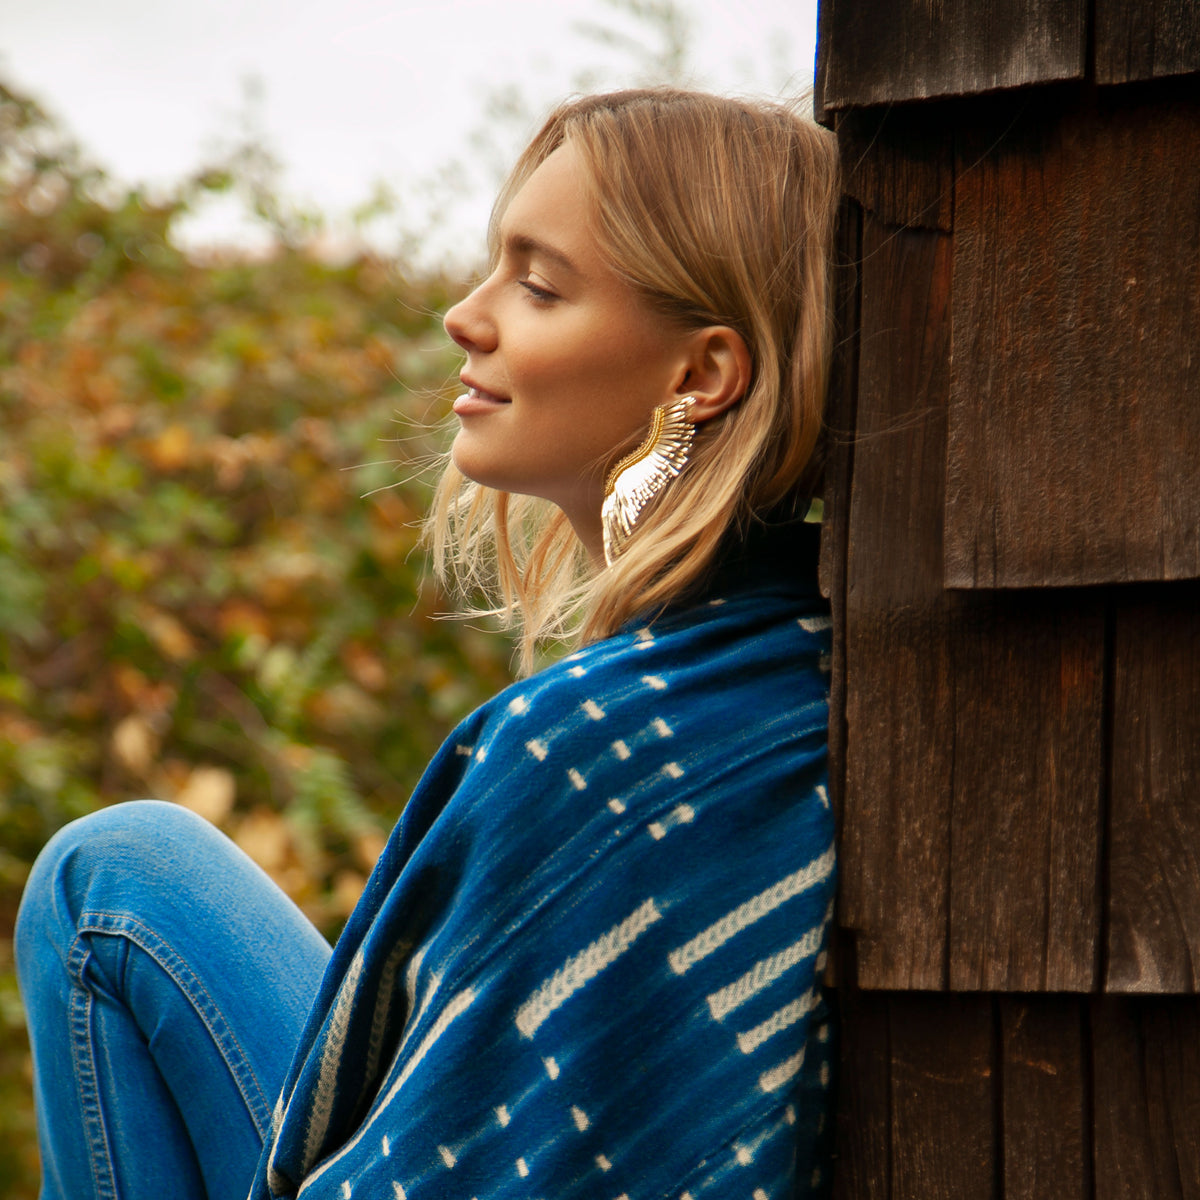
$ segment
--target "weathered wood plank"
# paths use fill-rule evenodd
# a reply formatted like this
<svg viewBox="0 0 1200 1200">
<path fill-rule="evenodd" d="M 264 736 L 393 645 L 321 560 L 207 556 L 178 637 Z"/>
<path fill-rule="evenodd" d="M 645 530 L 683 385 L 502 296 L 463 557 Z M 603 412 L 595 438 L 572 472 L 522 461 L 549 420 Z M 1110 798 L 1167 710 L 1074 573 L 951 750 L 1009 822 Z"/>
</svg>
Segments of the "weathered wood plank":
<svg viewBox="0 0 1200 1200">
<path fill-rule="evenodd" d="M 1097 983 L 1100 930 L 1100 814 L 1103 772 L 1104 616 L 1102 601 L 1092 594 L 1030 593 L 978 593 L 959 597 L 951 626 L 955 695 L 949 981 L 951 989 L 1088 991 Z"/>
<path fill-rule="evenodd" d="M 834 343 L 826 414 L 825 465 L 819 575 L 822 593 L 830 602 L 833 624 L 830 670 L 829 726 L 829 789 L 840 832 L 844 810 L 845 742 L 845 576 L 848 529 L 848 503 L 852 468 L 857 386 L 859 273 L 861 257 L 861 210 L 854 201 L 844 197 L 840 208 L 836 236 L 834 282 Z"/>
<path fill-rule="evenodd" d="M 1092 1034 L 1094 1086 L 1095 1200 L 1193 1200 L 1200 1195 L 1200 1025 L 1200 1011 L 1194 998 L 1143 997 L 1135 999 L 1102 998 L 1092 1004 Z"/>
<path fill-rule="evenodd" d="M 951 230 L 953 209 L 954 156 L 952 115 L 940 104 L 934 108 L 927 106 L 846 111 L 837 117 L 836 128 L 846 192 L 886 224 Z"/>
<path fill-rule="evenodd" d="M 1200 988 L 1200 587 L 1192 582 L 1141 589 L 1117 602 L 1115 615 L 1113 733 L 1110 834 L 1107 990 L 1118 992 L 1194 992 Z"/>
<path fill-rule="evenodd" d="M 823 114 L 853 106 L 866 106 L 952 95 L 966 95 L 1064 79 L 1084 78 L 1087 0 L 962 0 L 948 5 L 927 0 L 880 0 L 875 4 L 856 0 L 821 0 L 818 51 L 819 107 Z"/>
<path fill-rule="evenodd" d="M 995 1195 L 995 1159 L 993 1043 L 992 1004 L 988 996 L 898 994 L 890 997 L 891 1103 L 891 1200 L 987 1200 Z"/>
<path fill-rule="evenodd" d="M 949 238 L 941 234 L 886 227 L 867 214 L 864 218 L 858 402 L 847 545 L 845 625 L 845 781 L 839 921 L 855 937 L 859 985 L 868 988 L 1086 990 L 1095 985 L 1100 920 L 1098 878 L 1104 627 L 1101 601 L 1070 596 L 947 593 L 941 586 L 940 519 L 948 339 Z"/>
<path fill-rule="evenodd" d="M 1191 0 L 1095 0 L 1095 76 L 1100 84 L 1116 84 L 1200 71 L 1200 5 Z"/>
<path fill-rule="evenodd" d="M 868 214 L 864 215 L 858 402 L 846 572 L 846 781 L 839 921 L 857 934 L 859 982 L 866 987 L 939 989 L 945 985 L 949 866 L 950 785 L 953 762 L 953 695 L 945 598 L 941 583 L 941 507 L 945 456 L 944 416 L 949 374 L 950 239 L 942 233 L 887 228 Z"/>
<path fill-rule="evenodd" d="M 949 587 L 1055 586 L 1200 576 L 1200 402 L 1200 101 L 1123 106 L 1112 92 L 1112 103 L 1000 132 L 982 129 L 962 142 L 955 185 L 954 364 L 949 422 L 944 576 Z"/>
<path fill-rule="evenodd" d="M 998 1002 L 1001 1036 L 1002 1126 L 1004 1200 L 1091 1200 L 1091 1174 L 1090 1099 L 1087 1094 L 1086 1062 L 1083 1032 L 1082 997 L 1052 996 L 1001 997 Z"/>
<path fill-rule="evenodd" d="M 834 1190 L 834 1200 L 889 1200 L 891 1193 L 890 1147 L 891 1133 L 891 1057 L 888 1028 L 889 993 L 861 991 L 848 987 L 839 989 L 840 1016 L 837 1133 Z"/>
</svg>

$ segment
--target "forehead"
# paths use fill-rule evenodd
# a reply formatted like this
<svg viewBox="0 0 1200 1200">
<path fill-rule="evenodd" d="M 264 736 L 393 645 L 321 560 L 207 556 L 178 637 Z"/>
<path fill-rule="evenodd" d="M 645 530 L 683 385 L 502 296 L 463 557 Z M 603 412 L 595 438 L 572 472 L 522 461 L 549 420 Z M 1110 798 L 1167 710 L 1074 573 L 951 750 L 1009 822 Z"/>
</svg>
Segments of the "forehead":
<svg viewBox="0 0 1200 1200">
<path fill-rule="evenodd" d="M 502 246 L 513 239 L 534 238 L 539 241 L 567 241 L 577 250 L 581 244 L 591 244 L 594 240 L 589 227 L 589 217 L 592 202 L 583 165 L 575 148 L 567 141 L 553 151 L 532 173 L 511 199 L 500 220 L 499 229 Z"/>
</svg>

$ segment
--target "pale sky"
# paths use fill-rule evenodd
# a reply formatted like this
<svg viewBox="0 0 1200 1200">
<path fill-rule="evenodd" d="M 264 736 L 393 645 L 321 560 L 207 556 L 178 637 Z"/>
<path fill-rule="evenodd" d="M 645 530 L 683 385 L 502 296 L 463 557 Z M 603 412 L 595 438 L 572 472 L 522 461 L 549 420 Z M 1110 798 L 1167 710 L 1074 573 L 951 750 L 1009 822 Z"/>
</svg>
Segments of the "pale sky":
<svg viewBox="0 0 1200 1200">
<path fill-rule="evenodd" d="M 325 213 L 337 228 L 348 227 L 348 214 L 382 181 L 397 195 L 406 227 L 430 262 L 451 253 L 468 262 L 478 256 L 496 174 L 532 132 L 528 123 L 592 72 L 591 88 L 639 83 L 637 52 L 603 45 L 578 27 L 588 21 L 655 46 L 654 34 L 608 0 L 91 0 L 0 0 L 0 79 L 33 94 L 74 132 L 93 160 L 123 182 L 168 185 L 202 164 L 218 145 L 232 143 L 247 110 L 284 167 L 284 194 Z M 812 87 L 816 0 L 677 0 L 692 32 L 689 83 L 721 91 L 793 94 Z M 184 236 L 192 242 L 255 239 L 229 200 L 196 218 Z M 371 235 L 384 248 L 396 241 L 401 217 L 381 219 Z M 495 116 L 494 97 L 507 92 L 525 118 Z M 246 80 L 260 84 L 257 103 L 246 105 Z"/>
</svg>

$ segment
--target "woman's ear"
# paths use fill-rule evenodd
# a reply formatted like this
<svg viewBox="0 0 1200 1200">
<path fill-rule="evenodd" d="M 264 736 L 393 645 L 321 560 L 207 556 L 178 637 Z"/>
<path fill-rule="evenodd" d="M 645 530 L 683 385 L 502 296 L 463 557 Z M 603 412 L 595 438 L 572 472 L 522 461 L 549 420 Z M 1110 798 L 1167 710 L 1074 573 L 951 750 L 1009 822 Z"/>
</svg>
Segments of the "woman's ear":
<svg viewBox="0 0 1200 1200">
<path fill-rule="evenodd" d="M 721 414 L 739 401 L 748 389 L 751 377 L 751 357 L 742 335 L 729 326 L 717 325 L 698 330 L 689 338 L 687 363 L 676 391 L 678 397 L 690 396 L 694 400 L 690 412 L 692 422 L 698 424 Z"/>
</svg>

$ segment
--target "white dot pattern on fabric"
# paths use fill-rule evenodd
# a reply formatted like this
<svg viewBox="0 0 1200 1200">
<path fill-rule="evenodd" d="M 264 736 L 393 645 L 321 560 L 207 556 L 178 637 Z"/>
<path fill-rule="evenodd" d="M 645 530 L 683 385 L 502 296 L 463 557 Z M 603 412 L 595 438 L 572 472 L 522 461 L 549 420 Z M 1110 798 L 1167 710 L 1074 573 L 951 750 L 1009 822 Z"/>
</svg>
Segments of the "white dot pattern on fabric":
<svg viewBox="0 0 1200 1200">
<path fill-rule="evenodd" d="M 395 1052 L 357 1134 L 363 1146 L 332 1147 L 330 1195 L 371 1197 L 440 1194 L 457 1178 L 461 1200 L 485 1177 L 499 1200 L 546 1200 L 560 1178 L 602 1200 L 629 1200 L 610 1189 L 629 1181 L 635 1198 L 762 1200 L 804 1193 L 825 1145 L 812 1140 L 824 1103 L 817 1081 L 829 1077 L 828 1049 L 803 1050 L 830 1035 L 813 1014 L 824 1010 L 813 972 L 825 933 L 817 918 L 831 896 L 830 799 L 820 779 L 819 740 L 779 730 L 816 729 L 827 681 L 815 673 L 821 637 L 797 636 L 797 604 L 759 609 L 774 622 L 770 640 L 758 634 L 766 625 L 739 593 L 722 611 L 671 611 L 646 628 L 595 645 L 519 684 L 463 723 L 436 763 L 443 776 L 414 812 L 436 814 L 435 801 L 453 802 L 471 846 L 487 848 L 465 867 L 484 874 L 488 894 L 508 897 L 494 921 L 438 925 L 436 935 L 416 933 L 401 906 L 375 902 L 384 932 L 371 946 L 405 944 L 396 980 L 396 1007 L 382 1043 Z M 648 1134 L 656 1116 L 620 1114 L 608 1105 L 601 1075 L 620 1061 L 587 1031 L 610 1018 L 630 1048 L 649 1029 L 656 1065 L 687 1091 L 696 1054 L 722 1103 L 696 1121 Z M 716 738 L 696 696 L 710 646 L 722 656 L 716 684 L 734 722 L 727 739 Z M 408 888 L 402 858 L 426 836 L 456 870 L 459 845 L 437 846 L 422 814 L 381 865 L 398 864 L 383 887 Z M 758 767 L 778 771 L 780 803 L 756 804 Z M 479 990 L 474 1008 L 431 1050 L 475 993 L 452 994 L 468 978 Z M 802 674 L 773 674 L 789 654 L 803 657 Z M 295 1113 L 283 1119 L 283 1139 L 305 1137 Z M 319 1157 L 301 1176 L 308 1188 L 331 1162 Z M 358 1101 L 340 1101 L 342 1129 Z M 469 969 L 482 949 L 487 971 Z M 520 796 L 536 797 L 536 820 Z M 477 1058 L 487 1078 L 469 1077 Z M 695 1193 L 672 1190 L 689 1178 Z M 456 947 L 473 945 L 470 964 Z M 359 1023 L 364 1048 L 372 1027 Z"/>
<path fill-rule="evenodd" d="M 818 615 L 798 618 L 797 624 L 807 632 L 816 633 L 829 629 L 832 625 L 832 618 L 827 615 Z"/>
<path fill-rule="evenodd" d="M 667 818 L 660 822 L 651 822 L 646 829 L 655 840 L 660 840 L 665 837 L 670 830 L 678 825 L 691 823 L 695 816 L 695 811 L 691 806 L 685 803 L 680 803 Z"/>
</svg>

